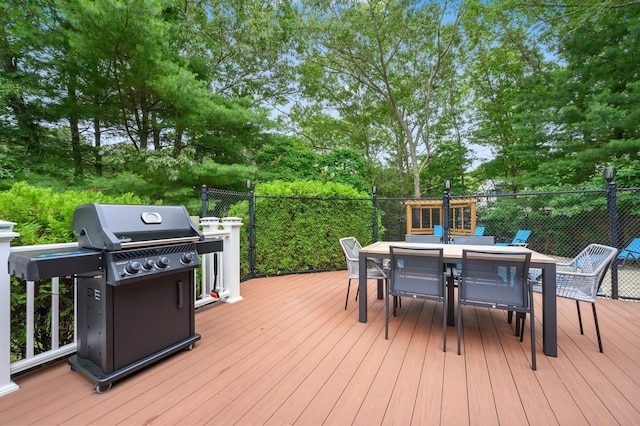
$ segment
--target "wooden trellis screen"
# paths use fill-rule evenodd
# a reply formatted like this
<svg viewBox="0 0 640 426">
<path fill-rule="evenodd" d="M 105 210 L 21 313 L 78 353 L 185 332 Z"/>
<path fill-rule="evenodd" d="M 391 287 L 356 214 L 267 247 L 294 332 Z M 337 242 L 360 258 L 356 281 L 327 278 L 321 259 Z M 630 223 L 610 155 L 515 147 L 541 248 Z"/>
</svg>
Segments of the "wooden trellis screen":
<svg viewBox="0 0 640 426">
<path fill-rule="evenodd" d="M 405 202 L 406 208 L 406 212 L 407 234 L 429 235 L 433 233 L 435 225 L 441 225 L 444 223 L 443 206 L 442 200 L 409 200 Z M 450 222 L 449 235 L 472 235 L 476 226 L 476 204 L 477 200 L 474 198 L 467 198 L 463 199 L 452 199 L 450 202 Z"/>
</svg>

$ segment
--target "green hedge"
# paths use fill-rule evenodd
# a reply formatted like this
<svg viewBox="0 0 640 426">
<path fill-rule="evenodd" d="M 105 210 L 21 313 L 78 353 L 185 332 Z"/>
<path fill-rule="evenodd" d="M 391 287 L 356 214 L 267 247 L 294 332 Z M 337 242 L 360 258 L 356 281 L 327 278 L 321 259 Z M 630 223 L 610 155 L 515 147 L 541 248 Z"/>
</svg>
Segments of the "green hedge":
<svg viewBox="0 0 640 426">
<path fill-rule="evenodd" d="M 276 181 L 255 186 L 256 270 L 257 275 L 271 275 L 285 273 L 345 268 L 344 256 L 339 244 L 339 239 L 348 236 L 355 236 L 364 246 L 372 241 L 371 219 L 372 215 L 372 204 L 369 195 L 344 184 L 309 181 L 286 182 Z M 248 203 L 244 201 L 233 206 L 229 211 L 229 215 L 242 218 L 244 225 L 241 229 L 241 247 L 248 247 Z M 243 272 L 248 271 L 248 259 L 242 258 L 241 265 Z"/>
</svg>

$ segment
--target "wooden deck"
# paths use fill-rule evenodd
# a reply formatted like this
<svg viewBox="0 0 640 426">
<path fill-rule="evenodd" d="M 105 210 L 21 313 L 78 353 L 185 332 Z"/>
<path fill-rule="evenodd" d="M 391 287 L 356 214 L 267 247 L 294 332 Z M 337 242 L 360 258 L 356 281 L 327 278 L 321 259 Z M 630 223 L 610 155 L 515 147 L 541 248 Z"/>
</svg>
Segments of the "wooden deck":
<svg viewBox="0 0 640 426">
<path fill-rule="evenodd" d="M 110 392 L 95 394 L 89 381 L 68 369 L 64 361 L 15 378 L 21 389 L 0 399 L 0 424 L 303 424 L 364 424 L 447 424 L 636 425 L 640 423 L 640 303 L 602 299 L 597 304 L 605 353 L 598 352 L 591 310 L 584 304 L 585 336 L 580 335 L 573 301 L 558 299 L 558 358 L 545 357 L 541 348 L 541 333 L 537 333 L 537 371 L 531 371 L 528 332 L 522 344 L 516 339 L 503 311 L 464 307 L 465 335 L 462 356 L 457 356 L 455 327 L 449 327 L 447 353 L 442 352 L 441 304 L 405 299 L 397 317 L 390 319 L 390 340 L 384 340 L 384 302 L 375 298 L 375 282 L 370 280 L 369 323 L 359 323 L 354 283 L 347 312 L 343 309 L 346 289 L 346 271 L 255 279 L 242 284 L 243 301 L 232 305 L 221 303 L 197 311 L 195 328 L 203 337 L 192 351 L 181 352 L 114 384 Z M 541 313 L 540 294 L 535 308 Z"/>
</svg>

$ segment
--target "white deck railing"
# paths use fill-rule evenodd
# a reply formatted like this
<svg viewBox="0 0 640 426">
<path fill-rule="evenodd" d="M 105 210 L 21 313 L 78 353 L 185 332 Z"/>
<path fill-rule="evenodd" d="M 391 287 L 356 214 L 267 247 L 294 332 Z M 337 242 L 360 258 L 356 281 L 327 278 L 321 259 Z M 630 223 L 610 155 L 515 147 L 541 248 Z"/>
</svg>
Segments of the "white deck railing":
<svg viewBox="0 0 640 426">
<path fill-rule="evenodd" d="M 77 247 L 77 243 L 54 244 L 33 246 L 11 247 L 10 242 L 20 234 L 13 232 L 13 223 L 0 220 L 0 397 L 19 388 L 11 379 L 12 375 L 76 352 L 76 321 L 75 314 L 77 303 L 74 284 L 74 342 L 60 346 L 59 337 L 60 312 L 59 289 L 59 276 L 51 279 L 51 303 L 50 307 L 51 323 L 51 349 L 36 354 L 34 347 L 35 322 L 34 315 L 36 281 L 25 281 L 26 291 L 26 318 L 25 331 L 26 341 L 25 358 L 11 362 L 11 279 L 8 268 L 8 259 L 11 251 L 31 251 L 39 249 L 60 249 Z M 200 223 L 205 239 L 223 239 L 223 252 L 202 255 L 200 290 L 196 292 L 195 308 L 220 300 L 227 303 L 234 303 L 243 299 L 240 294 L 239 230 L 242 224 L 239 218 L 202 218 Z M 216 299 L 210 295 L 213 290 L 220 296 Z M 197 290 L 195 279 L 193 284 Z"/>
</svg>

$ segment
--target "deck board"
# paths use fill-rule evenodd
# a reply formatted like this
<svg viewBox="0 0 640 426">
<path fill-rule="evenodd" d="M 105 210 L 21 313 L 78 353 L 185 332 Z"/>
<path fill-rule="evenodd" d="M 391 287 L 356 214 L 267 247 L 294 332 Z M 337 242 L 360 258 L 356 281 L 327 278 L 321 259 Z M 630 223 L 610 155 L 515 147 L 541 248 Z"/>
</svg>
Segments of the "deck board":
<svg viewBox="0 0 640 426">
<path fill-rule="evenodd" d="M 93 392 L 91 383 L 77 373 L 69 372 L 63 360 L 13 378 L 21 389 L 0 399 L 0 424 L 269 424 L 273 425 L 358 424 L 563 424 L 640 424 L 640 327 L 640 302 L 599 299 L 597 306 L 605 353 L 599 353 L 590 305 L 581 304 L 585 335 L 579 333 L 575 302 L 558 298 L 558 357 L 546 357 L 542 351 L 541 297 L 536 295 L 536 348 L 538 371 L 532 371 L 528 320 L 523 343 L 517 339 L 504 311 L 464 306 L 464 333 L 461 356 L 457 355 L 456 327 L 447 327 L 447 352 L 442 352 L 442 305 L 431 301 L 404 299 L 396 317 L 390 317 L 389 340 L 384 340 L 384 301 L 375 299 L 375 281 L 369 281 L 369 322 L 359 324 L 353 284 L 348 309 L 344 309 L 347 274 L 343 271 L 254 279 L 242 284 L 243 301 L 233 304 L 220 303 L 197 310 L 195 330 L 203 336 L 192 351 L 183 351 L 115 383 L 112 390 L 100 395 Z"/>
</svg>

